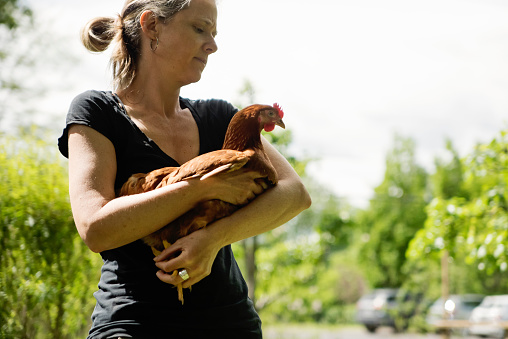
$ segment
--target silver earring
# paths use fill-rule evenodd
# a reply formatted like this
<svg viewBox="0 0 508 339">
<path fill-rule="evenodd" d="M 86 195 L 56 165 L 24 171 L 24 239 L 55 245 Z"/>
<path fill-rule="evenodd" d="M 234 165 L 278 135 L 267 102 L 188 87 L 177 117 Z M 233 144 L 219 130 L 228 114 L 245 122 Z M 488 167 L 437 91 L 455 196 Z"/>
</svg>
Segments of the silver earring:
<svg viewBox="0 0 508 339">
<path fill-rule="evenodd" d="M 158 37 L 156 37 L 156 40 L 151 40 L 150 45 L 150 47 L 153 53 L 154 52 L 157 50 L 159 43 Z M 155 47 L 153 47 L 153 42 L 156 41 Z"/>
</svg>

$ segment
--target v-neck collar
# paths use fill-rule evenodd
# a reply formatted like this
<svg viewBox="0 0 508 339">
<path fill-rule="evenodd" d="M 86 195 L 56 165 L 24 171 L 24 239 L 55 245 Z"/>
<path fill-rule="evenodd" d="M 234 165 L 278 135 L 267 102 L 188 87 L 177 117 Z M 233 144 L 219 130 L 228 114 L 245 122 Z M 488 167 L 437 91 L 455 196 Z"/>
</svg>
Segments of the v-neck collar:
<svg viewBox="0 0 508 339">
<path fill-rule="evenodd" d="M 116 93 L 109 91 L 113 99 L 118 105 L 120 107 L 120 111 L 126 118 L 135 129 L 139 133 L 143 136 L 144 139 L 166 158 L 178 165 L 178 166 L 182 165 L 169 155 L 160 148 L 155 141 L 146 135 L 136 124 L 129 115 L 123 103 Z M 196 124 L 198 129 L 199 141 L 199 155 L 203 154 L 203 144 L 202 142 L 203 138 L 201 124 L 201 120 L 199 116 L 190 103 L 186 100 L 179 96 L 179 102 L 182 109 L 188 108 L 191 113 Z"/>
</svg>

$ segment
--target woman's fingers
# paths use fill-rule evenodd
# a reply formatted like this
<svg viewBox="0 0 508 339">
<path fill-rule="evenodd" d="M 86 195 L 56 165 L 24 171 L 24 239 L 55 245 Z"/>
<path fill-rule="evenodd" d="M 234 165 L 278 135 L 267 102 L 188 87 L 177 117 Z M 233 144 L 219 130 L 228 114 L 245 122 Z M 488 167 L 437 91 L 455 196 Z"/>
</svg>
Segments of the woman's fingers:
<svg viewBox="0 0 508 339">
<path fill-rule="evenodd" d="M 174 285 L 181 284 L 183 288 L 187 288 L 195 284 L 205 278 L 209 274 L 199 274 L 196 272 L 191 273 L 190 269 L 186 269 L 189 275 L 189 279 L 185 280 L 178 274 L 174 274 L 175 271 L 167 272 L 162 269 L 156 272 L 157 277 L 162 281 L 166 283 Z"/>
<path fill-rule="evenodd" d="M 209 275 L 210 275 L 213 262 L 220 248 L 201 230 L 199 230 L 185 237 L 181 238 L 162 252 L 160 255 L 154 258 L 155 264 L 161 271 L 157 272 L 157 276 L 161 281 L 175 285 L 183 282 L 183 287 L 186 288 L 198 282 Z M 171 276 L 175 270 L 180 271 L 183 269 L 187 270 L 189 278 L 184 281 L 180 275 Z"/>
<path fill-rule="evenodd" d="M 256 184 L 253 191 L 256 195 L 258 195 L 264 192 L 268 187 L 265 182 L 265 181 L 261 179 L 257 179 L 256 181 L 255 179 L 255 184 Z"/>
<path fill-rule="evenodd" d="M 179 274 L 174 274 L 174 271 L 169 273 L 162 270 L 159 270 L 156 274 L 159 279 L 164 282 L 170 284 L 175 285 L 182 284 L 183 289 L 184 288 L 188 288 L 197 283 L 206 277 L 208 275 L 197 275 L 193 277 L 192 278 L 189 272 L 189 279 L 185 280 L 178 275 Z"/>
<path fill-rule="evenodd" d="M 254 199 L 258 195 L 262 193 L 265 189 L 261 183 L 263 181 L 262 176 L 259 172 L 243 168 L 234 171 L 221 173 L 215 176 L 211 176 L 210 178 L 217 181 L 214 190 L 217 195 L 216 199 L 225 201 L 235 205 L 243 205 Z"/>
<path fill-rule="evenodd" d="M 259 173 L 251 171 L 247 173 L 247 180 L 243 184 L 238 186 L 239 198 L 239 204 L 242 205 L 246 204 L 254 199 L 256 196 L 261 194 L 268 188 L 263 178 L 259 178 Z"/>
<path fill-rule="evenodd" d="M 182 250 L 173 245 L 171 245 L 162 252 L 158 256 L 154 258 L 155 264 L 157 267 L 165 272 L 170 273 L 181 268 L 186 264 L 182 257 Z"/>
<path fill-rule="evenodd" d="M 160 254 L 153 258 L 154 261 L 157 262 L 174 258 L 178 257 L 181 254 L 182 248 L 180 247 L 175 243 L 175 244 L 170 245 L 163 250 Z"/>
</svg>

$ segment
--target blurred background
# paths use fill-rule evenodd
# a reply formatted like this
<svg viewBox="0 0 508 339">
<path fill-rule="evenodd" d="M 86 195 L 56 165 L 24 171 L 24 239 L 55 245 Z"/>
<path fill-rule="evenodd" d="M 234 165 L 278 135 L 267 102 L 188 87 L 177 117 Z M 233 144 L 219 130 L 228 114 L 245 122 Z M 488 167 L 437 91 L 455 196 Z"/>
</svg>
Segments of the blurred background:
<svg viewBox="0 0 508 339">
<path fill-rule="evenodd" d="M 508 3 L 503 0 L 430 0 L 424 1 L 376 0 L 219 0 L 218 52 L 211 56 L 201 81 L 181 90 L 185 98 L 223 98 L 240 107 L 253 103 L 278 103 L 284 108 L 287 130 L 267 135 L 303 177 L 313 198 L 313 206 L 288 224 L 266 234 L 235 244 L 234 250 L 264 324 L 267 338 L 346 338 L 374 334 L 385 337 L 437 332 L 441 319 L 466 321 L 453 334 L 503 336 L 501 322 L 508 320 L 503 297 L 485 298 L 508 294 L 508 185 L 508 94 Z M 84 246 L 75 230 L 68 201 L 66 160 L 57 152 L 56 139 L 60 136 L 69 104 L 76 95 L 88 89 L 111 90 L 108 52 L 94 55 L 80 46 L 79 31 L 88 20 L 97 16 L 113 16 L 121 11 L 124 0 L 73 2 L 58 0 L 0 0 L 0 293 L 0 338 L 82 338 L 90 325 L 101 260 Z"/>
</svg>

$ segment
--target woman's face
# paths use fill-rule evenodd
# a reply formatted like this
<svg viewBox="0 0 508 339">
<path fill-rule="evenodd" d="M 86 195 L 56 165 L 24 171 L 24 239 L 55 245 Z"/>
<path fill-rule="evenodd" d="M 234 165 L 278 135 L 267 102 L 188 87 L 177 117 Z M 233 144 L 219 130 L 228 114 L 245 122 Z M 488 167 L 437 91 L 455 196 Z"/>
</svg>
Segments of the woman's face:
<svg viewBox="0 0 508 339">
<path fill-rule="evenodd" d="M 208 56 L 217 51 L 217 46 L 214 39 L 216 34 L 217 12 L 215 0 L 192 0 L 189 7 L 177 13 L 165 24 L 158 24 L 156 29 L 160 30 L 159 37 L 159 44 L 155 54 L 162 59 L 157 59 L 159 63 L 162 74 L 176 80 L 182 86 L 199 81 L 208 60 Z"/>
</svg>

